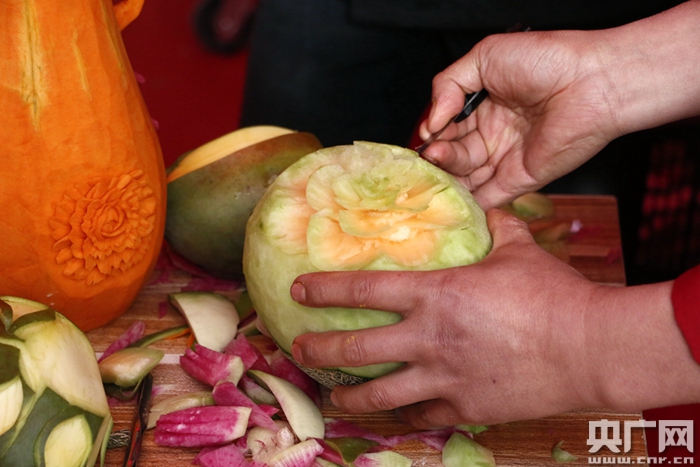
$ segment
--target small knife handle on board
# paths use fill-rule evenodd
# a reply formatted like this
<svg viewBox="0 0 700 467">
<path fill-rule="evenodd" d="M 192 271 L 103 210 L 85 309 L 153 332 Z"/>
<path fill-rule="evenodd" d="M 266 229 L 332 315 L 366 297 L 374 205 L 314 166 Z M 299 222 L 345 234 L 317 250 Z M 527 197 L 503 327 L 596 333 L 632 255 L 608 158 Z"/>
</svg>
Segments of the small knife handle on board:
<svg viewBox="0 0 700 467">
<path fill-rule="evenodd" d="M 143 439 L 143 435 L 148 423 L 149 407 L 153 384 L 153 377 L 150 373 L 145 376 L 141 382 L 138 394 L 137 408 L 132 425 L 131 434 L 131 439 L 125 457 L 123 467 L 137 467 Z"/>
</svg>

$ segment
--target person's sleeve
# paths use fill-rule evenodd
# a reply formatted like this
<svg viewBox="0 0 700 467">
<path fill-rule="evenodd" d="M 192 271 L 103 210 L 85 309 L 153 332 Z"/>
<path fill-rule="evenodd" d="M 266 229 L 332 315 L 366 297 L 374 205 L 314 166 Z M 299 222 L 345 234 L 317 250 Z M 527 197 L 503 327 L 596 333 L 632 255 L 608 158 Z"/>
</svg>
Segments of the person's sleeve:
<svg viewBox="0 0 700 467">
<path fill-rule="evenodd" d="M 688 345 L 695 360 L 700 364 L 700 266 L 697 266 L 680 275 L 674 282 L 671 296 L 674 309 L 675 319 Z"/>
</svg>

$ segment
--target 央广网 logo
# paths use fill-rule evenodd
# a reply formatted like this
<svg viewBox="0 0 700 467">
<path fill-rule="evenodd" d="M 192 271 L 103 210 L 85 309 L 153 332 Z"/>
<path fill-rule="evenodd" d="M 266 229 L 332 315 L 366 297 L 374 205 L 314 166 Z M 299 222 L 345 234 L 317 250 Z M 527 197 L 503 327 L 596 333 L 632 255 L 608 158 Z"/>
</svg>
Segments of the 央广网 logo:
<svg viewBox="0 0 700 467">
<path fill-rule="evenodd" d="M 589 434 L 587 442 L 591 454 L 597 453 L 605 447 L 611 452 L 616 454 L 629 452 L 632 447 L 632 430 L 636 428 L 657 428 L 657 421 L 635 420 L 622 422 L 611 420 L 603 419 L 595 421 L 589 421 Z M 685 447 L 689 453 L 694 453 L 694 445 L 693 420 L 659 420 L 658 425 L 658 439 L 659 453 L 663 453 L 667 447 Z M 694 457 L 639 457 L 635 458 L 620 456 L 597 456 L 588 458 L 589 464 L 694 464 Z"/>
</svg>

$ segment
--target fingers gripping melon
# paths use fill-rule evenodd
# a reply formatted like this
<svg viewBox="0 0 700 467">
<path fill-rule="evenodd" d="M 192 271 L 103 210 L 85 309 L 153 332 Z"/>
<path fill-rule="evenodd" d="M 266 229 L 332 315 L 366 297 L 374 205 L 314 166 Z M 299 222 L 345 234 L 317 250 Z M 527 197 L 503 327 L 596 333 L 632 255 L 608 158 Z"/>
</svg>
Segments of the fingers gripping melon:
<svg viewBox="0 0 700 467">
<path fill-rule="evenodd" d="M 452 176 L 423 160 L 413 151 L 400 147 L 357 141 L 353 146 L 338 146 L 319 150 L 300 159 L 281 174 L 265 193 L 248 221 L 243 261 L 247 288 L 254 305 L 265 326 L 282 350 L 289 354 L 293 339 L 302 333 L 332 330 L 349 330 L 395 323 L 399 320 L 398 314 L 366 309 L 315 309 L 302 306 L 291 299 L 289 289 L 296 277 L 307 272 L 345 270 L 428 270 L 470 264 L 484 257 L 490 249 L 492 242 L 483 212 L 469 192 Z M 359 368 L 344 368 L 319 372 L 306 369 L 314 378 L 327 385 L 353 383 L 379 376 L 397 367 L 396 362 Z"/>
</svg>

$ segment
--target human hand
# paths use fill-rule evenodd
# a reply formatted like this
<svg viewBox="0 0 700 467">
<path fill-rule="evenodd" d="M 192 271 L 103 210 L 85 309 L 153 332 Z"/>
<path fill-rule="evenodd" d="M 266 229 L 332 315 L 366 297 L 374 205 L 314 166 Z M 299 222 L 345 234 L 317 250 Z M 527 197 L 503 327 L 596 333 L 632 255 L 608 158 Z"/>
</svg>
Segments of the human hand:
<svg viewBox="0 0 700 467">
<path fill-rule="evenodd" d="M 435 77 L 433 84 L 433 108 L 426 122 L 421 125 L 420 134 L 425 139 L 461 110 L 465 94 L 484 88 L 490 95 L 470 118 L 447 129 L 440 139 L 424 151 L 425 158 L 457 176 L 473 193 L 484 209 L 504 204 L 525 192 L 535 190 L 577 167 L 594 155 L 611 140 L 621 135 L 698 115 L 700 111 L 700 87 L 697 83 L 700 70 L 700 55 L 696 46 L 700 37 L 700 0 L 690 0 L 660 14 L 616 28 L 594 31 L 529 32 L 490 36 L 475 46 L 472 51 Z"/>
<path fill-rule="evenodd" d="M 334 388 L 332 400 L 344 410 L 353 413 L 401 408 L 401 415 L 408 422 L 419 427 L 450 425 L 458 423 L 493 423 L 549 415 L 578 407 L 595 405 L 584 340 L 583 309 L 596 287 L 572 268 L 547 253 L 535 244 L 525 224 L 502 211 L 492 210 L 487 214 L 494 241 L 493 251 L 479 263 L 465 267 L 423 272 L 366 271 L 311 274 L 300 276 L 292 287 L 293 298 L 308 306 L 366 307 L 401 313 L 404 319 L 396 325 L 349 332 L 332 332 L 298 336 L 292 347 L 293 358 L 310 367 L 359 366 L 376 363 L 400 361 L 407 364 L 393 373 L 358 386 Z"/>
<path fill-rule="evenodd" d="M 428 120 L 421 125 L 420 134 L 425 138 L 440 128 L 461 109 L 465 94 L 484 88 L 489 91 L 489 97 L 470 118 L 447 129 L 440 139 L 423 152 L 424 157 L 459 178 L 485 209 L 504 204 L 527 191 L 533 191 L 579 166 L 620 134 L 610 96 L 611 84 L 597 55 L 594 32 L 529 32 L 491 36 L 478 44 L 471 52 L 435 77 L 433 84 L 434 105 Z"/>
</svg>

